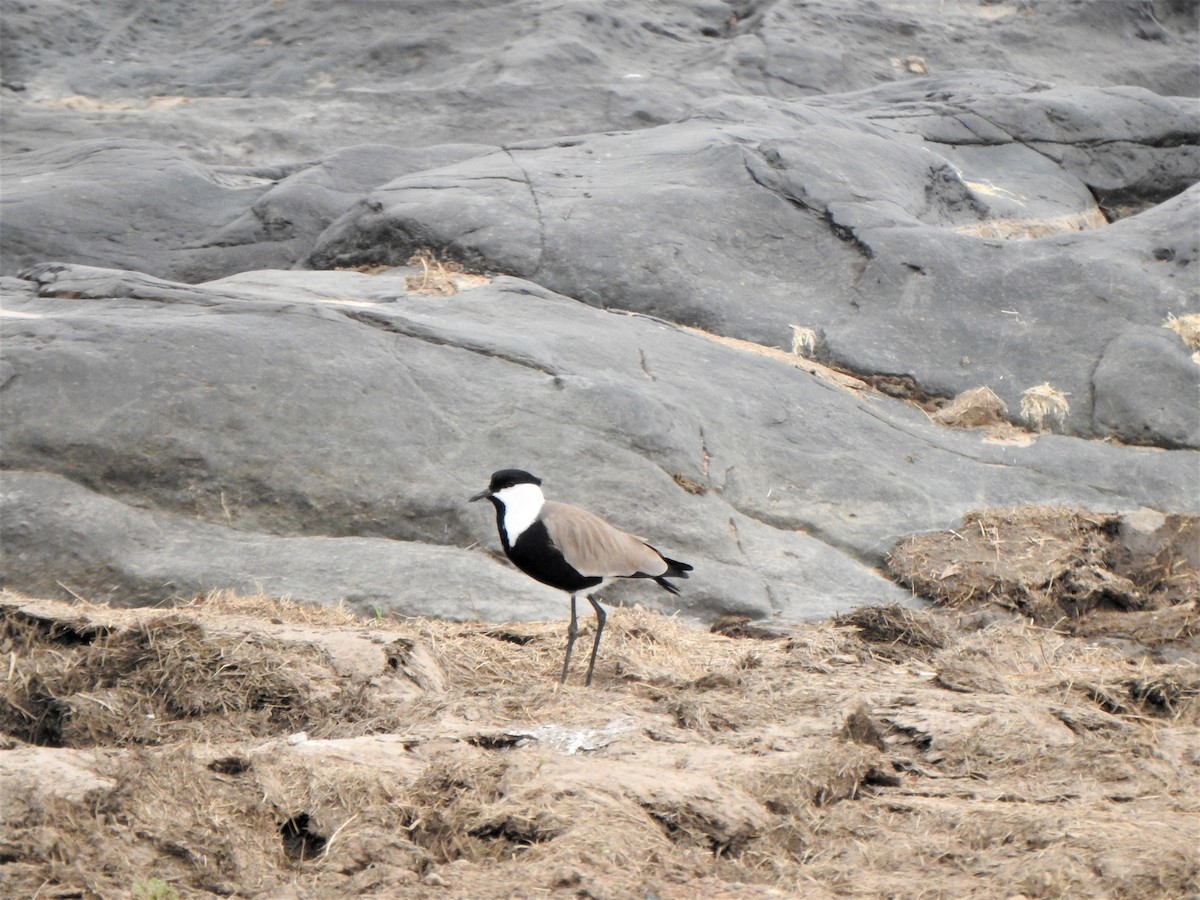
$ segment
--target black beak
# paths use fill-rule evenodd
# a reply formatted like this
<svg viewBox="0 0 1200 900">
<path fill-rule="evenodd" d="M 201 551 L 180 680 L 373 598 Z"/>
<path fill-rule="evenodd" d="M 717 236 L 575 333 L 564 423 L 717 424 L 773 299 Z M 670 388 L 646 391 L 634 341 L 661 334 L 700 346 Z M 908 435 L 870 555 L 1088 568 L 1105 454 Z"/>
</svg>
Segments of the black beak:
<svg viewBox="0 0 1200 900">
<path fill-rule="evenodd" d="M 469 498 L 469 502 L 474 502 L 483 499 L 492 497 L 492 493 L 490 489 L 485 489 Z"/>
</svg>

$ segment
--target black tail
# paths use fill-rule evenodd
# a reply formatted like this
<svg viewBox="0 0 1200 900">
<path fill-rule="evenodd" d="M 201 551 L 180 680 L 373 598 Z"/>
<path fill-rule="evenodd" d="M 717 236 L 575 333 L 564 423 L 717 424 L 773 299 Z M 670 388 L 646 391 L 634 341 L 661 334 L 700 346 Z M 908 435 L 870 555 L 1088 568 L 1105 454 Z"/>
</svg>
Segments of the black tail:
<svg viewBox="0 0 1200 900">
<path fill-rule="evenodd" d="M 689 577 L 687 573 L 693 570 L 693 566 L 670 558 L 662 557 L 669 567 L 664 574 L 654 578 L 655 582 L 672 594 L 679 595 L 679 590 L 665 579 L 669 578 L 678 578 L 685 579 Z"/>
</svg>

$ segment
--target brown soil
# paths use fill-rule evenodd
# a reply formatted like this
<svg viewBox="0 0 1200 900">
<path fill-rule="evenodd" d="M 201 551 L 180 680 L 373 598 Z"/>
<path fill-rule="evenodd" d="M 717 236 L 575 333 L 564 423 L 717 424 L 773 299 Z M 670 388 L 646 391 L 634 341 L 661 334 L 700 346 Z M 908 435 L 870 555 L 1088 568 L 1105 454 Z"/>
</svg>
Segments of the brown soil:
<svg viewBox="0 0 1200 900">
<path fill-rule="evenodd" d="M 1195 521 L 1146 517 L 1133 527 L 1121 518 L 1065 510 L 976 513 L 961 530 L 911 539 L 899 547 L 892 564 L 949 606 L 938 609 L 865 608 L 831 623 L 792 625 L 724 620 L 715 634 L 635 607 L 611 613 L 593 687 L 558 686 L 564 623 L 485 625 L 420 620 L 363 622 L 343 611 L 217 594 L 175 610 L 124 610 L 0 594 L 0 895 L 51 897 L 718 897 L 1190 897 L 1200 891 L 1200 681 L 1196 571 L 1187 554 Z"/>
</svg>

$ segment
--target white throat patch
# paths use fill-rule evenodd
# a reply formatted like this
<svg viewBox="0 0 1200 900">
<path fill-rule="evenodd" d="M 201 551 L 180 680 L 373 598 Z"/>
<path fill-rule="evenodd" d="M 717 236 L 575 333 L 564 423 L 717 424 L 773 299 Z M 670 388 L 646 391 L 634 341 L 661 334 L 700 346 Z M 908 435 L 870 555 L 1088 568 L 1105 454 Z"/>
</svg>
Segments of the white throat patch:
<svg viewBox="0 0 1200 900">
<path fill-rule="evenodd" d="M 536 520 L 544 502 L 544 496 L 540 487 L 531 483 L 524 483 L 515 485 L 496 492 L 494 496 L 504 504 L 503 526 L 510 546 L 514 545 L 518 538 Z"/>
</svg>

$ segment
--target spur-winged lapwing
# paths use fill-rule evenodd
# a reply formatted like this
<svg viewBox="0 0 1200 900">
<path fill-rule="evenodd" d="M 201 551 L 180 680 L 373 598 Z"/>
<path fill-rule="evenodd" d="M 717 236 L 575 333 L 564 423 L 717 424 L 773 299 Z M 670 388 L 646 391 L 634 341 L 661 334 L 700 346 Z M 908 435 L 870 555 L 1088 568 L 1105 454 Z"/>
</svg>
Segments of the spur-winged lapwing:
<svg viewBox="0 0 1200 900">
<path fill-rule="evenodd" d="M 638 537 L 620 531 L 597 516 L 580 508 L 544 499 L 540 479 L 524 470 L 507 469 L 494 472 L 488 488 L 470 498 L 471 502 L 488 498 L 496 507 L 498 530 L 506 555 L 523 572 L 541 582 L 571 594 L 571 615 L 561 682 L 566 680 L 577 631 L 576 598 L 584 593 L 595 611 L 597 626 L 586 681 L 590 686 L 606 615 L 593 594 L 616 578 L 649 578 L 674 595 L 679 593 L 666 577 L 687 578 L 692 566 L 666 557 Z"/>
</svg>

